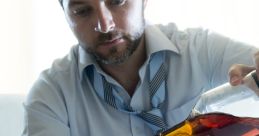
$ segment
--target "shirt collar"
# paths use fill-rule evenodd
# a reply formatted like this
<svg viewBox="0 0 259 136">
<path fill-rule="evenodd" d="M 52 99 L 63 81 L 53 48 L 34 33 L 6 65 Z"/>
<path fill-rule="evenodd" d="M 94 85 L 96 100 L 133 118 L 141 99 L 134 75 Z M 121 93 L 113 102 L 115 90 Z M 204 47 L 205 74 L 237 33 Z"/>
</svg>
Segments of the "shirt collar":
<svg viewBox="0 0 259 136">
<path fill-rule="evenodd" d="M 156 25 L 151 25 L 153 26 L 146 26 L 145 31 L 145 42 L 147 51 L 147 55 L 150 56 L 154 53 L 162 51 L 168 51 L 173 52 L 177 54 L 179 54 L 179 50 L 177 48 L 173 43 Z M 93 65 L 98 68 L 98 64 L 97 63 L 92 56 L 85 51 L 81 46 L 79 46 L 78 51 L 78 63 L 79 61 L 78 66 L 80 74 L 80 79 L 82 79 L 83 72 L 86 67 Z"/>
<path fill-rule="evenodd" d="M 88 53 L 79 45 L 77 46 L 79 46 L 78 51 L 78 55 L 79 53 L 78 58 L 78 66 L 80 74 L 79 73 L 80 79 L 82 79 L 83 73 L 85 68 L 92 65 L 97 65 L 97 63 L 92 56 Z"/>
<path fill-rule="evenodd" d="M 179 54 L 179 50 L 178 49 L 168 37 L 160 30 L 158 26 L 154 25 L 150 26 L 147 26 L 145 30 L 145 39 L 147 54 L 149 56 L 154 53 L 161 51 L 168 51 L 173 52 L 177 54 Z"/>
</svg>

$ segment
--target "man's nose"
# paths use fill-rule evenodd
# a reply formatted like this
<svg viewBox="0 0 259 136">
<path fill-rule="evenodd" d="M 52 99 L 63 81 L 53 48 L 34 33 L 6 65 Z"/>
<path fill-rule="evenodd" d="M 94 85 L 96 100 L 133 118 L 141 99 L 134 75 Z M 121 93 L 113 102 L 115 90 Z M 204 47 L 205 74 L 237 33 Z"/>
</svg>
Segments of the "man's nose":
<svg viewBox="0 0 259 136">
<path fill-rule="evenodd" d="M 104 2 L 101 2 L 100 6 L 98 10 L 98 16 L 97 25 L 95 29 L 95 30 L 103 33 L 107 33 L 111 31 L 115 28 L 115 24 L 113 18 L 113 16 L 111 12 L 106 6 Z"/>
</svg>

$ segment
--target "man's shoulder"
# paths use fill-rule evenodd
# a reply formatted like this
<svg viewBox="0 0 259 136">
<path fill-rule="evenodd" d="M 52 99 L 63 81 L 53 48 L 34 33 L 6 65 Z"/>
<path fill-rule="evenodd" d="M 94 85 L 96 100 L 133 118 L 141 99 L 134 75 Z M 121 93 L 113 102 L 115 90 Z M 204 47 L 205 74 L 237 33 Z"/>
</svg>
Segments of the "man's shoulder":
<svg viewBox="0 0 259 136">
<path fill-rule="evenodd" d="M 43 71 L 40 75 L 39 79 L 48 80 L 48 82 L 54 82 L 56 83 L 64 81 L 70 79 L 71 76 L 76 76 L 77 66 L 78 47 L 77 46 L 73 46 L 68 54 L 66 55 L 62 58 L 57 59 L 52 63 L 51 67 Z"/>
<path fill-rule="evenodd" d="M 31 97 L 33 97 L 32 99 L 44 96 L 45 97 L 49 97 L 49 95 L 58 94 L 62 94 L 61 92 L 62 88 L 69 86 L 73 86 L 68 83 L 72 84 L 71 80 L 75 79 L 77 77 L 76 72 L 76 66 L 77 59 L 76 54 L 77 56 L 76 50 L 77 46 L 73 46 L 70 51 L 65 57 L 58 59 L 54 61 L 51 67 L 41 72 L 41 73 L 38 78 L 34 83 L 30 90 L 29 97 L 27 98 L 31 99 Z"/>
<path fill-rule="evenodd" d="M 159 28 L 161 31 L 167 35 L 171 35 L 175 32 L 179 31 L 177 25 L 174 23 L 169 23 L 167 24 L 156 24 L 155 26 Z"/>
<path fill-rule="evenodd" d="M 205 32 L 207 33 L 207 30 L 203 29 L 205 28 L 197 27 L 181 28 L 180 28 L 174 23 L 169 23 L 165 24 L 156 24 L 155 26 L 157 27 L 165 34 L 169 37 L 171 38 L 173 34 L 174 35 L 194 35 L 201 34 Z"/>
<path fill-rule="evenodd" d="M 53 62 L 51 67 L 48 69 L 54 72 L 67 72 L 76 67 L 78 58 L 78 46 L 73 46 L 68 54 L 66 55 L 62 58 L 57 59 Z"/>
</svg>

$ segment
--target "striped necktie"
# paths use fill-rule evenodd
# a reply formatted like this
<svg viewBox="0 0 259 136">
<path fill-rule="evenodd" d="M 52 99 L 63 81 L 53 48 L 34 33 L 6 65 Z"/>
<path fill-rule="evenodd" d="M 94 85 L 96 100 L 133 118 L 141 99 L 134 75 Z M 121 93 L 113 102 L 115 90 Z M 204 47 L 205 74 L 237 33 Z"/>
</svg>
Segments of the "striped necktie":
<svg viewBox="0 0 259 136">
<path fill-rule="evenodd" d="M 114 108 L 120 110 L 125 111 L 129 113 L 134 114 L 139 117 L 143 119 L 146 123 L 154 132 L 154 134 L 158 133 L 165 130 L 167 126 L 163 118 L 163 115 L 161 111 L 161 108 L 164 103 L 165 98 L 166 82 L 167 73 L 166 68 L 164 61 L 165 60 L 165 56 L 162 52 L 161 54 L 154 54 L 150 60 L 150 62 L 148 68 L 149 76 L 149 86 L 148 90 L 149 92 L 151 109 L 146 111 L 138 111 L 133 109 L 130 105 L 126 105 L 126 106 L 116 100 L 116 98 L 113 93 L 113 88 L 111 84 L 107 82 L 107 81 L 104 76 L 100 76 L 100 74 L 98 74 L 101 78 L 102 79 L 98 81 L 101 81 L 103 85 L 103 98 L 105 102 Z M 98 88 L 98 84 L 100 85 L 100 83 L 99 83 L 94 82 L 95 89 Z"/>
</svg>

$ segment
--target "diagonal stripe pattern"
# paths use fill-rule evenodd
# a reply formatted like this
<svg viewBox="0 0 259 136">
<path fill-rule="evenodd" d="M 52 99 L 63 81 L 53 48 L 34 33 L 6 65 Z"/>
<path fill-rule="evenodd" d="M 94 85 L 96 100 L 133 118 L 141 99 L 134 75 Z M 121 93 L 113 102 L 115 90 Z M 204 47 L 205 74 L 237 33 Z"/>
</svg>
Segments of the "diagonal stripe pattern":
<svg viewBox="0 0 259 136">
<path fill-rule="evenodd" d="M 162 132 L 164 129 L 165 131 L 166 125 L 162 117 L 152 114 L 148 112 L 141 112 L 139 115 L 142 119 L 152 124 L 152 125 L 159 126 L 157 127 L 161 128 Z"/>
<path fill-rule="evenodd" d="M 166 75 L 165 68 L 164 64 L 162 64 L 157 72 L 154 77 L 149 84 L 150 84 L 150 98 L 152 99 L 154 95 L 157 91 L 158 89 L 165 80 Z"/>
<path fill-rule="evenodd" d="M 117 109 L 116 102 L 115 103 L 115 98 L 112 91 L 112 86 L 106 81 L 104 77 L 102 77 L 103 84 L 104 90 L 104 99 L 106 103 L 107 103 L 116 109 Z"/>
</svg>

